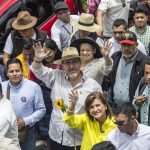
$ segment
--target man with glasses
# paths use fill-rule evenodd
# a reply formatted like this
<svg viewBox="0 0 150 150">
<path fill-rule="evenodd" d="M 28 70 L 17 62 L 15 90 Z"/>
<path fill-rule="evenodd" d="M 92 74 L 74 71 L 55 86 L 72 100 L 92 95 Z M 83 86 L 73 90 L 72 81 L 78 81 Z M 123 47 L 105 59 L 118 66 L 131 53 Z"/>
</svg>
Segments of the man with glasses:
<svg viewBox="0 0 150 150">
<path fill-rule="evenodd" d="M 116 148 L 118 150 L 149 150 L 150 148 L 150 127 L 140 124 L 137 122 L 136 117 L 137 113 L 135 108 L 128 102 L 125 102 L 121 104 L 114 110 L 115 122 L 117 126 L 117 128 L 108 134 L 106 140 L 110 141 Z"/>
<path fill-rule="evenodd" d="M 111 57 L 115 52 L 120 51 L 121 48 L 121 44 L 119 43 L 120 39 L 120 35 L 124 32 L 127 31 L 128 26 L 125 20 L 123 19 L 116 19 L 113 24 L 112 29 L 113 33 L 113 37 L 110 39 L 109 40 L 110 44 L 111 42 L 112 44 L 111 50 L 109 54 Z M 144 45 L 139 40 L 137 41 L 138 43 L 138 49 L 143 53 L 146 55 L 147 53 Z"/>
<path fill-rule="evenodd" d="M 56 108 L 55 102 L 59 99 L 63 99 L 65 105 L 69 105 L 68 104 L 70 100 L 69 95 L 72 94 L 74 96 L 74 91 L 77 91 L 79 96 L 77 104 L 74 112 L 79 114 L 84 113 L 84 106 L 85 100 L 88 94 L 95 91 L 101 91 L 101 88 L 99 84 L 93 79 L 87 77 L 82 73 L 80 69 L 81 65 L 81 62 L 79 54 L 76 48 L 72 47 L 67 48 L 63 50 L 61 59 L 54 62 L 54 63 L 62 65 L 63 71 L 45 67 L 41 63 L 43 59 L 47 58 L 47 54 L 45 50 L 45 46 L 41 49 L 42 45 L 38 42 L 35 46 L 35 58 L 31 66 L 31 69 L 38 79 L 42 80 L 46 85 L 48 87 L 53 90 L 51 92 L 51 97 L 53 106 L 53 110 L 51 115 L 49 132 L 50 140 L 50 146 L 52 150 L 74 150 L 75 144 L 77 149 L 78 150 L 79 150 L 81 145 L 82 137 L 81 131 L 77 129 L 70 129 L 67 124 L 65 124 L 62 120 L 63 113 L 60 109 Z"/>
<path fill-rule="evenodd" d="M 20 54 L 22 53 L 23 45 L 23 39 L 27 38 L 31 38 L 35 40 L 45 40 L 47 38 L 47 34 L 44 32 L 35 28 L 35 26 L 37 22 L 37 18 L 30 15 L 28 11 L 22 11 L 18 13 L 18 15 L 14 21 L 13 20 L 12 26 L 14 30 L 12 30 L 8 37 L 6 41 L 5 46 L 3 52 L 4 50 L 4 53 L 3 62 L 5 66 L 7 62 L 10 58 L 14 58 L 16 57 Z"/>
<path fill-rule="evenodd" d="M 64 2 L 58 2 L 54 7 L 54 12 L 56 15 L 58 19 L 56 21 L 53 25 L 51 29 L 51 38 L 55 41 L 58 46 L 59 49 L 63 51 L 63 49 L 67 47 L 68 46 L 68 42 L 70 38 L 70 35 L 75 31 L 70 22 L 71 20 L 75 20 L 79 18 L 77 15 L 70 15 L 70 13 L 68 5 Z"/>
<path fill-rule="evenodd" d="M 136 91 L 135 98 L 133 101 L 133 104 L 137 110 L 138 110 L 140 114 L 139 116 L 139 120 L 142 124 L 149 125 L 150 127 L 150 58 L 148 59 L 147 60 L 145 64 L 144 73 L 144 77 L 142 78 Z"/>
</svg>

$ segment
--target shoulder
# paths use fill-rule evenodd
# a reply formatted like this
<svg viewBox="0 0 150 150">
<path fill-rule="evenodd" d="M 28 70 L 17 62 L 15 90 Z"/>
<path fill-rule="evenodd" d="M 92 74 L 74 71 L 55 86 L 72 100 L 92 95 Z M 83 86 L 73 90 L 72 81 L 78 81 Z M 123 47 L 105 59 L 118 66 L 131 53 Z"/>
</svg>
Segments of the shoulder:
<svg viewBox="0 0 150 150">
<path fill-rule="evenodd" d="M 24 85 L 29 87 L 29 89 L 27 90 L 35 89 L 41 86 L 38 85 L 38 84 L 33 81 L 32 81 L 28 79 L 24 78 L 24 82 L 23 83 Z"/>
</svg>

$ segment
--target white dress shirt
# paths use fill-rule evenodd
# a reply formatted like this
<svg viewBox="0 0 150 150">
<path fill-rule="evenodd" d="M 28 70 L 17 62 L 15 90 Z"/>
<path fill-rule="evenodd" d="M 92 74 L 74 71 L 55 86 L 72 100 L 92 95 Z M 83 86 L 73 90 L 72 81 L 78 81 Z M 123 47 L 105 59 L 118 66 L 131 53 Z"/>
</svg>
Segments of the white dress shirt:
<svg viewBox="0 0 150 150">
<path fill-rule="evenodd" d="M 138 125 L 136 132 L 131 135 L 125 133 L 121 133 L 119 129 L 117 128 L 111 132 L 107 135 L 106 140 L 111 142 L 116 148 L 118 150 L 150 150 L 150 127 L 145 125 L 139 124 Z"/>
<path fill-rule="evenodd" d="M 55 105 L 55 101 L 58 99 L 63 99 L 65 104 L 68 105 L 70 100 L 68 95 L 71 93 L 71 90 L 77 90 L 79 95 L 79 96 L 75 109 L 75 113 L 79 113 L 80 114 L 84 113 L 84 107 L 85 99 L 91 92 L 96 91 L 100 91 L 101 93 L 101 86 L 93 79 L 83 76 L 83 77 L 79 83 L 74 87 L 72 86 L 68 80 L 67 76 L 65 75 L 64 71 L 60 70 L 53 69 L 42 66 L 40 69 L 33 69 L 31 64 L 31 69 L 38 79 L 42 80 L 46 85 L 48 87 L 52 89 L 51 93 L 51 97 L 53 106 L 53 110 L 51 116 L 49 134 L 50 138 L 58 143 L 62 143 L 63 145 L 70 146 L 74 146 L 74 136 L 75 138 L 76 145 L 81 145 L 82 137 L 81 131 L 78 129 L 70 129 L 68 125 L 62 121 L 62 117 L 63 115 L 62 111 L 56 108 Z"/>
</svg>

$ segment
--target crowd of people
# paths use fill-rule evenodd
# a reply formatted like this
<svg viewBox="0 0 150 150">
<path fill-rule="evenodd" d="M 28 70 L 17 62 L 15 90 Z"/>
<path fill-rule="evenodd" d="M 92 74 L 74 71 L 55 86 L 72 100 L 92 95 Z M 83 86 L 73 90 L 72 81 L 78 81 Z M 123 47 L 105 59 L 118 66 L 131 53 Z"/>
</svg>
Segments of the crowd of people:
<svg viewBox="0 0 150 150">
<path fill-rule="evenodd" d="M 150 9 L 150 0 L 87 0 L 79 0 L 87 8 L 80 15 L 74 14 L 70 14 L 69 8 L 66 2 L 61 1 L 55 4 L 53 11 L 57 18 L 52 27 L 50 38 L 46 32 L 36 28 L 38 18 L 34 16 L 28 11 L 20 11 L 17 16 L 12 22 L 12 30 L 9 34 L 5 43 L 4 49 L 3 64 L 0 65 L 0 149 L 27 150 L 36 150 L 36 139 L 42 140 L 46 143 L 49 150 L 132 150 L 150 150 L 150 66 L 150 28 L 149 23 Z"/>
</svg>

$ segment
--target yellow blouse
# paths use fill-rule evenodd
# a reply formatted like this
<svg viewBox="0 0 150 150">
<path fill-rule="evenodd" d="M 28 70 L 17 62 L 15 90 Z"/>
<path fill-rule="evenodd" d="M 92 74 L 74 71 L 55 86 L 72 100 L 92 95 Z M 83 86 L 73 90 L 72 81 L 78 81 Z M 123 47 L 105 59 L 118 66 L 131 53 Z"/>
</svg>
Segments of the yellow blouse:
<svg viewBox="0 0 150 150">
<path fill-rule="evenodd" d="M 81 146 L 81 150 L 91 150 L 91 149 L 94 145 L 98 143 L 106 140 L 106 138 L 107 134 L 113 130 L 116 126 L 113 121 L 114 120 L 113 116 L 112 118 L 107 117 L 107 118 L 102 127 L 102 128 L 101 132 L 100 129 L 98 121 L 94 120 L 95 121 L 90 120 L 87 114 L 79 114 L 81 115 L 75 114 L 69 116 L 66 112 L 63 116 L 63 121 L 67 123 L 71 128 L 80 128 L 83 133 L 82 143 Z"/>
</svg>

